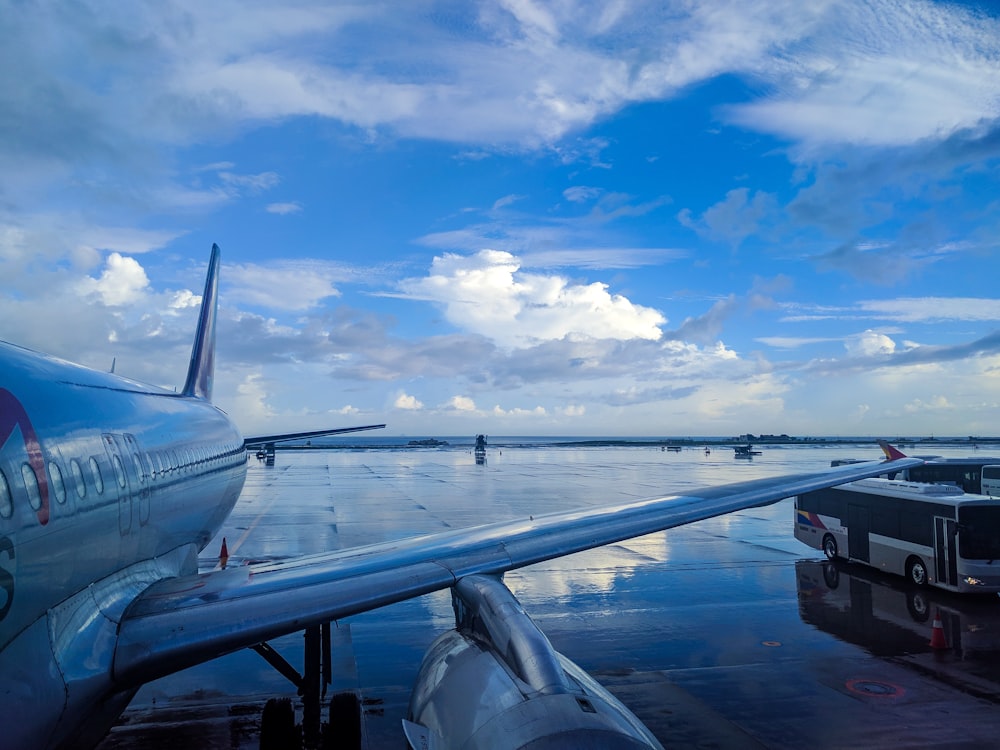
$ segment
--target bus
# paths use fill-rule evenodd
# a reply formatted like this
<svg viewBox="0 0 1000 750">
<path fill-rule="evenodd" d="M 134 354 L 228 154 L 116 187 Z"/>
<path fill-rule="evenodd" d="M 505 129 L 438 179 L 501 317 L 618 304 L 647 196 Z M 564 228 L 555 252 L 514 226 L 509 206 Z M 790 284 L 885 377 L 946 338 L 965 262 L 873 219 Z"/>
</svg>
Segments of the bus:
<svg viewBox="0 0 1000 750">
<path fill-rule="evenodd" d="M 966 494 L 957 486 L 872 477 L 837 487 L 803 493 L 795 498 L 795 538 L 811 547 L 822 550 L 829 559 L 844 559 L 903 576 L 918 586 L 931 585 L 957 592 L 1000 592 L 1000 502 L 983 495 Z"/>
<path fill-rule="evenodd" d="M 947 458 L 935 457 L 921 465 L 905 469 L 898 478 L 916 482 L 926 482 L 944 484 L 953 484 L 972 494 L 990 494 L 984 490 L 983 480 L 987 475 L 1000 476 L 1000 458 Z"/>
<path fill-rule="evenodd" d="M 944 458 L 940 456 L 913 456 L 926 459 L 924 464 L 905 469 L 888 478 L 893 479 L 901 479 L 916 482 L 924 482 L 955 485 L 963 489 L 965 493 L 990 495 L 1000 498 L 1000 457 L 990 457 Z M 834 459 L 830 465 L 835 466 L 859 462 L 863 459 Z"/>
</svg>

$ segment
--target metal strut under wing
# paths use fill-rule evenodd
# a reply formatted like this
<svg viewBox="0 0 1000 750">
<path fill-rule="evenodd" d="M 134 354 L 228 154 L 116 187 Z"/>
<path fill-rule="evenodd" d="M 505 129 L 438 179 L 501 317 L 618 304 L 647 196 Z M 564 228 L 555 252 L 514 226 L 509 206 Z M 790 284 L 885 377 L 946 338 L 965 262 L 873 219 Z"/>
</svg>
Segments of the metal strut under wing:
<svg viewBox="0 0 1000 750">
<path fill-rule="evenodd" d="M 130 605 L 121 622 L 113 669 L 114 680 L 123 688 L 134 686 L 221 655 L 289 633 L 452 586 L 465 575 L 497 573 L 746 508 L 767 505 L 793 495 L 919 465 L 920 459 L 903 458 L 899 460 L 848 465 L 820 472 L 750 481 L 602 507 L 552 514 L 366 546 L 275 563 L 241 567 L 161 581 L 151 586 Z"/>
</svg>

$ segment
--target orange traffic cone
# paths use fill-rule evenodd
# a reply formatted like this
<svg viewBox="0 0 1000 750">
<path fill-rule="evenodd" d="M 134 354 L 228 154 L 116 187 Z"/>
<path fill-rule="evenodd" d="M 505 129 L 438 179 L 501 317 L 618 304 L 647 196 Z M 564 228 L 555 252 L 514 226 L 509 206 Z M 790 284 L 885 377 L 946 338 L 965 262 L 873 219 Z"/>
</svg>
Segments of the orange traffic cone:
<svg viewBox="0 0 1000 750">
<path fill-rule="evenodd" d="M 219 559 L 221 567 L 225 568 L 228 560 L 229 555 L 225 536 L 222 541 Z"/>
<path fill-rule="evenodd" d="M 936 608 L 932 628 L 932 633 L 929 646 L 933 649 L 939 650 L 948 648 L 947 642 L 945 636 L 939 608 Z"/>
</svg>

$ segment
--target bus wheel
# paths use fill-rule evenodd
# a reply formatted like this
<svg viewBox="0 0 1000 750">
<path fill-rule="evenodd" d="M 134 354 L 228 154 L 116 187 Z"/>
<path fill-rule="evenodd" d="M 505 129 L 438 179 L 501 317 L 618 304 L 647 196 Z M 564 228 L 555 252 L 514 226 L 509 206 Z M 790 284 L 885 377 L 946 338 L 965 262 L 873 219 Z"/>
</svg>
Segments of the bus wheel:
<svg viewBox="0 0 1000 750">
<path fill-rule="evenodd" d="M 838 588 L 839 584 L 839 571 L 835 564 L 831 561 L 823 563 L 823 577 L 825 582 L 829 589 L 833 590 Z"/>
<path fill-rule="evenodd" d="M 831 534 L 826 534 L 823 539 L 822 546 L 824 553 L 829 560 L 833 560 L 836 559 L 838 551 L 837 543 L 835 539 Z"/>
<path fill-rule="evenodd" d="M 927 570 L 924 563 L 920 558 L 912 557 L 907 561 L 907 574 L 909 581 L 918 586 L 922 586 L 926 585 L 928 579 Z"/>
<path fill-rule="evenodd" d="M 912 591 L 907 599 L 907 607 L 910 615 L 915 622 L 924 623 L 929 619 L 930 611 L 929 604 L 924 594 L 918 591 Z"/>
</svg>

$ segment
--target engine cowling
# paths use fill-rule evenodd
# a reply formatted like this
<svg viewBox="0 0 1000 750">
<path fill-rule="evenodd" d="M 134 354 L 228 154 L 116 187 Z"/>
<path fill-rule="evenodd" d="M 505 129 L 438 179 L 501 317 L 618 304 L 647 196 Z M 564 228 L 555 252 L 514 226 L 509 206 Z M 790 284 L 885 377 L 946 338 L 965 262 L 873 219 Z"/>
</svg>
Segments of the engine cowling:
<svg viewBox="0 0 1000 750">
<path fill-rule="evenodd" d="M 437 638 L 424 657 L 410 701 L 407 736 L 414 749 L 461 748 L 465 750 L 507 748 L 546 750 L 557 748 L 605 748 L 611 750 L 662 747 L 631 712 L 583 670 L 556 651 L 507 588 L 498 579 L 472 575 L 458 583 L 453 591 L 458 628 Z"/>
</svg>

